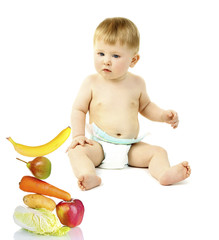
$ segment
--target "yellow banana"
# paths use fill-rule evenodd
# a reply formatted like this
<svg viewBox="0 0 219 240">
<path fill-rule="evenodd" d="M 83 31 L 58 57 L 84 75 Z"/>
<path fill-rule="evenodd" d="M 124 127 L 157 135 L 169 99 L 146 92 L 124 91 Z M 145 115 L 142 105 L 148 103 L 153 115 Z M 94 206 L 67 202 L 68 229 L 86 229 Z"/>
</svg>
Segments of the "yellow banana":
<svg viewBox="0 0 219 240">
<path fill-rule="evenodd" d="M 37 157 L 46 155 L 54 151 L 58 148 L 66 141 L 69 136 L 71 132 L 71 128 L 69 127 L 68 127 L 63 130 L 53 139 L 49 142 L 43 145 L 37 146 L 28 146 L 17 143 L 13 141 L 11 137 L 6 138 L 13 144 L 15 150 L 20 154 L 26 156 L 33 157 Z"/>
</svg>

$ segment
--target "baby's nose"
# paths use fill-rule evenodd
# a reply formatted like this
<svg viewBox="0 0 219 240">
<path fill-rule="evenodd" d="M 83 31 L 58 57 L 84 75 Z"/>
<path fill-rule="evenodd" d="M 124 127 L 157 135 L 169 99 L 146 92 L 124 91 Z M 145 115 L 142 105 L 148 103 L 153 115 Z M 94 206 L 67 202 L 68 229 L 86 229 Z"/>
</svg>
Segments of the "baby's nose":
<svg viewBox="0 0 219 240">
<path fill-rule="evenodd" d="M 111 59 L 109 57 L 105 57 L 104 60 L 104 64 L 109 66 L 110 64 L 111 66 Z"/>
</svg>

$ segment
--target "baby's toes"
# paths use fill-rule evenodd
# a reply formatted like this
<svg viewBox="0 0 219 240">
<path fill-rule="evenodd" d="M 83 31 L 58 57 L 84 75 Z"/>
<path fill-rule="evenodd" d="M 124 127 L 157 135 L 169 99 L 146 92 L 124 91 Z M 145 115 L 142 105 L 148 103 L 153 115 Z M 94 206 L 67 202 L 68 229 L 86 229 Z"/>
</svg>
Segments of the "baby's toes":
<svg viewBox="0 0 219 240">
<path fill-rule="evenodd" d="M 78 179 L 78 185 L 81 190 L 85 190 L 85 187 L 83 185 L 83 180 L 84 180 L 83 176 L 80 176 Z"/>
<path fill-rule="evenodd" d="M 190 167 L 189 166 L 189 165 L 187 161 L 183 161 L 185 162 L 182 162 L 182 165 L 186 168 Z"/>
<path fill-rule="evenodd" d="M 79 183 L 78 181 L 78 185 L 80 189 L 84 191 L 85 189 L 85 188 L 80 181 Z"/>
<path fill-rule="evenodd" d="M 188 161 L 187 163 L 186 161 L 182 163 L 183 165 L 186 170 L 186 175 L 187 177 L 190 176 L 191 172 L 191 169 L 188 163 Z"/>
<path fill-rule="evenodd" d="M 191 170 L 190 166 L 187 170 L 187 175 L 190 176 L 191 174 Z"/>
</svg>

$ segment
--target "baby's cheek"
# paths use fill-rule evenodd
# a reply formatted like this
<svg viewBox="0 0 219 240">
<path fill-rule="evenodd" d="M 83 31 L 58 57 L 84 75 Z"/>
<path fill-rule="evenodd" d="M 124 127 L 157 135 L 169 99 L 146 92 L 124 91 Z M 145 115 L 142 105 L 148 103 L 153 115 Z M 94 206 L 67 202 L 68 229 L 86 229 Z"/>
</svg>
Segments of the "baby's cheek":
<svg viewBox="0 0 219 240">
<path fill-rule="evenodd" d="M 123 73 L 127 71 L 129 67 L 127 64 L 121 63 L 122 64 L 118 64 L 115 68 L 115 71 L 119 73 Z"/>
</svg>

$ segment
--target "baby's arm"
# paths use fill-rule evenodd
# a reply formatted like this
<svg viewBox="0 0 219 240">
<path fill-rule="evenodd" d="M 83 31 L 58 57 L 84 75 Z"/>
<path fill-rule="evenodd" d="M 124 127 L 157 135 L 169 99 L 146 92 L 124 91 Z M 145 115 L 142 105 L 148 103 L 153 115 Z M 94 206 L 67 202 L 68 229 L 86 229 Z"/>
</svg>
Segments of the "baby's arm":
<svg viewBox="0 0 219 240">
<path fill-rule="evenodd" d="M 178 126 L 179 121 L 178 116 L 176 112 L 172 110 L 164 110 L 157 106 L 155 103 L 151 102 L 146 90 L 146 88 L 144 80 L 142 80 L 141 84 L 142 84 L 141 88 L 142 90 L 139 103 L 139 111 L 142 115 L 150 120 L 155 121 L 161 122 L 165 122 L 169 124 L 171 124 L 172 127 L 175 128 Z"/>
<path fill-rule="evenodd" d="M 68 148 L 67 151 L 77 146 L 78 145 L 91 144 L 92 146 L 92 141 L 86 138 L 85 135 L 85 129 L 86 115 L 88 111 L 92 95 L 91 92 L 91 86 L 89 77 L 87 78 L 86 78 L 82 84 L 78 94 L 75 100 L 72 108 L 71 119 L 72 139 L 73 139 L 71 144 Z"/>
</svg>

